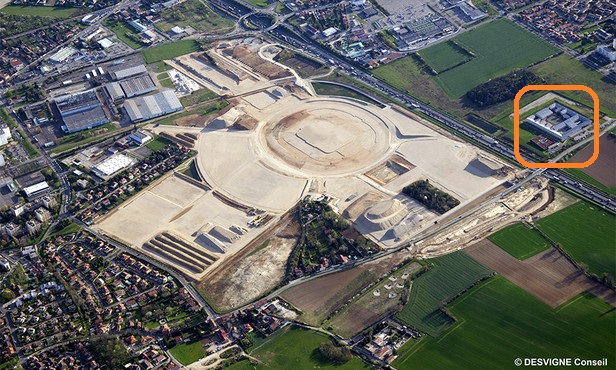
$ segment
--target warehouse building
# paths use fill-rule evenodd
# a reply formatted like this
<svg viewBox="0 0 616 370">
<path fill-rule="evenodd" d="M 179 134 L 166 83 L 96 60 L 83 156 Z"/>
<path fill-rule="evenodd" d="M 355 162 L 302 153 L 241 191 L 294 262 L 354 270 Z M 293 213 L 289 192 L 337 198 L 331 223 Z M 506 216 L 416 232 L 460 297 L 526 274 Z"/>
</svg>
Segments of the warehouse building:
<svg viewBox="0 0 616 370">
<path fill-rule="evenodd" d="M 139 145 L 143 145 L 144 144 L 152 139 L 153 138 L 143 131 L 143 130 L 140 129 L 130 135 L 130 139 Z"/>
<path fill-rule="evenodd" d="M 110 122 L 102 108 L 100 101 L 93 90 L 89 90 L 81 93 L 67 95 L 56 99 L 55 103 L 64 124 L 62 128 L 65 132 L 70 133 L 92 128 L 106 123 Z"/>
<path fill-rule="evenodd" d="M 150 76 L 151 75 L 145 74 L 147 75 L 140 76 L 133 78 L 120 81 L 120 85 L 126 97 L 129 98 L 136 96 L 143 95 L 156 90 L 156 86 Z"/>
<path fill-rule="evenodd" d="M 63 62 L 75 54 L 79 52 L 78 50 L 72 47 L 64 47 L 50 57 L 49 62 L 58 64 Z"/>
<path fill-rule="evenodd" d="M 27 198 L 40 194 L 44 192 L 49 189 L 49 186 L 47 182 L 43 181 L 30 186 L 28 186 L 23 188 L 23 190 Z"/>
<path fill-rule="evenodd" d="M 129 117 L 132 122 L 139 122 L 147 120 L 172 113 L 183 109 L 183 107 L 173 90 L 168 90 L 156 94 L 143 97 L 140 97 L 128 100 L 124 103 L 124 107 Z"/>
<path fill-rule="evenodd" d="M 130 77 L 146 73 L 146 69 L 144 65 L 137 65 L 132 67 L 116 70 L 118 71 L 110 71 L 110 76 L 115 80 L 119 80 Z"/>
<path fill-rule="evenodd" d="M 150 76 L 147 74 L 140 76 L 120 81 L 121 82 L 113 82 L 105 85 L 104 90 L 109 98 L 114 104 L 124 99 L 146 94 L 157 90 L 156 86 Z"/>
<path fill-rule="evenodd" d="M 111 102 L 116 103 L 122 100 L 126 97 L 123 90 L 122 89 L 121 85 L 117 82 L 111 82 L 113 83 L 106 84 L 103 89 L 107 96 Z"/>
<path fill-rule="evenodd" d="M 123 154 L 115 154 L 93 167 L 91 168 L 94 170 L 95 174 L 104 179 L 108 178 L 117 172 L 132 165 L 135 162 L 130 158 Z"/>
</svg>

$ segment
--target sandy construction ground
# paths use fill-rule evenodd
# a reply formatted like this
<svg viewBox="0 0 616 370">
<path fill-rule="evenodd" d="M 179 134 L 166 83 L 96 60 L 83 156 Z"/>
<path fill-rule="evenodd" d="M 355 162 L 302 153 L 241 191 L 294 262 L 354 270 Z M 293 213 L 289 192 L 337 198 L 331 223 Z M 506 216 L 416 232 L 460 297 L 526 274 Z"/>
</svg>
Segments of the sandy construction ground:
<svg viewBox="0 0 616 370">
<path fill-rule="evenodd" d="M 337 199 L 335 205 L 341 213 L 357 199 L 369 192 L 376 192 L 381 200 L 397 197 L 403 187 L 418 179 L 429 179 L 431 183 L 457 198 L 464 204 L 502 183 L 506 176 L 488 174 L 473 165 L 479 155 L 489 156 L 473 146 L 451 138 L 391 108 L 379 108 L 370 104 L 343 98 L 301 98 L 295 95 L 282 93 L 267 95 L 276 102 L 264 101 L 260 110 L 254 102 L 240 103 L 204 130 L 197 145 L 199 169 L 205 181 L 230 198 L 249 206 L 275 213 L 284 212 L 308 192 L 329 194 Z M 362 213 L 373 212 L 370 202 L 364 202 L 357 215 L 350 218 L 362 233 L 367 233 L 376 241 L 387 247 L 397 245 L 432 222 L 438 216 L 413 200 L 403 197 L 399 199 L 406 210 L 399 209 L 394 212 L 408 217 L 391 217 L 389 210 L 381 210 L 372 224 L 363 222 Z M 388 172 L 386 182 L 364 175 L 386 167 L 393 159 L 406 165 L 404 171 Z M 258 123 L 254 130 L 236 131 L 230 128 L 240 116 L 252 116 Z M 222 152 L 225 160 L 219 159 Z"/>
<path fill-rule="evenodd" d="M 175 176 L 169 176 L 156 185 L 141 192 L 130 201 L 120 206 L 115 212 L 96 224 L 96 228 L 118 240 L 136 249 L 140 249 L 152 255 L 151 251 L 143 250 L 142 245 L 163 232 L 170 232 L 193 244 L 198 251 L 202 248 L 203 253 L 211 254 L 219 258 L 232 254 L 239 250 L 263 230 L 250 228 L 246 225 L 252 218 L 243 211 L 228 205 L 216 198 L 211 191 L 207 191 Z M 235 225 L 244 228 L 248 231 L 232 243 L 226 243 L 226 253 L 211 248 L 203 243 L 201 234 L 209 231 L 213 226 L 218 226 L 228 229 Z M 180 269 L 189 275 L 197 279 L 203 274 L 196 274 L 176 265 Z M 158 255 L 153 256 L 164 261 L 165 259 Z M 210 267 L 214 268 L 220 260 Z"/>
<path fill-rule="evenodd" d="M 209 277 L 205 283 L 207 292 L 212 292 L 210 296 L 216 303 L 216 309 L 223 311 L 227 311 L 249 303 L 253 301 L 277 286 L 283 278 L 286 270 L 286 262 L 298 239 L 292 238 L 285 238 L 275 237 L 270 239 L 267 247 L 252 253 L 242 259 L 238 263 L 228 267 L 224 272 Z"/>
</svg>

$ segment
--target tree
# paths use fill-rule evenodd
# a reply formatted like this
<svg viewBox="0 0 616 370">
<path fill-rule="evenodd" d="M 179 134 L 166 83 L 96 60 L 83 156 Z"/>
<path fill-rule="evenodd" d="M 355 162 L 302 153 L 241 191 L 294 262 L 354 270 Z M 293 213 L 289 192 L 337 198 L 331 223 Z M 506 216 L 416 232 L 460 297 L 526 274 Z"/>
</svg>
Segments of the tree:
<svg viewBox="0 0 616 370">
<path fill-rule="evenodd" d="M 3 302 L 8 302 L 16 298 L 16 297 L 15 293 L 11 290 L 7 288 L 2 292 L 1 297 Z"/>
<path fill-rule="evenodd" d="M 333 362 L 338 363 L 345 363 L 351 360 L 352 356 L 351 351 L 346 347 L 338 347 L 334 345 L 334 344 L 330 342 L 326 342 L 319 345 L 318 350 L 321 355 L 325 358 Z"/>
</svg>

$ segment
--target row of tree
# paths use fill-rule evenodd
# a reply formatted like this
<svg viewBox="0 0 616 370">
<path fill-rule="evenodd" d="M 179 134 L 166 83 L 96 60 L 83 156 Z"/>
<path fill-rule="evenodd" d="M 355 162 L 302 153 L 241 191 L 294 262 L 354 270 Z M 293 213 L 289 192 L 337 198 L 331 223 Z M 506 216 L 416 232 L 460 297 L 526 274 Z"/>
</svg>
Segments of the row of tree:
<svg viewBox="0 0 616 370">
<path fill-rule="evenodd" d="M 417 181 L 403 188 L 403 193 L 408 196 L 417 200 L 423 204 L 428 208 L 442 214 L 457 206 L 461 202 L 452 196 L 431 185 L 427 179 Z"/>
<path fill-rule="evenodd" d="M 478 107 L 487 107 L 513 98 L 519 90 L 528 85 L 545 83 L 543 80 L 528 69 L 515 70 L 506 75 L 495 78 L 479 85 L 467 92 L 466 96 L 471 103 Z"/>
</svg>

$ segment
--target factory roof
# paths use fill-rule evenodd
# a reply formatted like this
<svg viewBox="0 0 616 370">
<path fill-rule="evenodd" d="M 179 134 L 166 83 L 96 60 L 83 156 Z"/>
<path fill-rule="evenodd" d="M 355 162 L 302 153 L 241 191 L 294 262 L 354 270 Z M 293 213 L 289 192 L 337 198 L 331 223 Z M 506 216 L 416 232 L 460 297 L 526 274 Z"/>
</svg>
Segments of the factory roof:
<svg viewBox="0 0 616 370">
<path fill-rule="evenodd" d="M 152 91 L 156 91 L 156 86 L 148 74 L 120 81 L 121 88 L 124 92 L 125 96 L 129 98 L 135 96 L 142 95 Z"/>
<path fill-rule="evenodd" d="M 160 116 L 181 110 L 183 107 L 173 90 L 167 90 L 156 94 L 137 98 L 125 101 L 124 106 L 132 122 L 137 122 Z"/>
<path fill-rule="evenodd" d="M 129 77 L 144 73 L 146 72 L 146 70 L 145 66 L 141 64 L 142 65 L 137 65 L 132 67 L 121 69 L 116 71 L 110 72 L 111 77 L 114 79 L 118 80 Z"/>
<path fill-rule="evenodd" d="M 110 176 L 120 170 L 130 166 L 134 163 L 133 159 L 123 154 L 115 154 L 97 165 L 93 167 L 96 173 L 106 177 Z"/>
<path fill-rule="evenodd" d="M 64 130 L 70 133 L 91 128 L 109 122 L 109 120 L 100 105 L 61 117 L 65 126 Z"/>
</svg>

